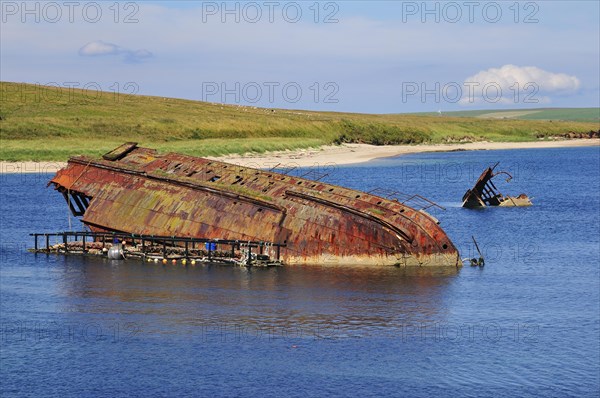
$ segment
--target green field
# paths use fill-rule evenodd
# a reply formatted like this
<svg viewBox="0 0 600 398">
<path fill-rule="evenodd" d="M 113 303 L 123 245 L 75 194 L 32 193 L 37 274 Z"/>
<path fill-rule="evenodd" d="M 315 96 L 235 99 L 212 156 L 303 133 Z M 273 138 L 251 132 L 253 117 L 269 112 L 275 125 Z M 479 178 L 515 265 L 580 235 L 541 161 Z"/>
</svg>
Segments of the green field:
<svg viewBox="0 0 600 398">
<path fill-rule="evenodd" d="M 37 160 L 62 161 L 75 154 L 101 155 L 125 141 L 132 141 L 164 151 L 174 151 L 201 156 L 306 148 L 348 142 L 381 145 L 482 141 L 531 141 L 572 131 L 583 132 L 600 129 L 597 118 L 586 119 L 593 111 L 583 111 L 571 120 L 566 120 L 574 111 L 570 109 L 556 109 L 551 112 L 562 112 L 564 121 L 546 120 L 537 113 L 525 115 L 528 120 L 481 117 L 453 114 L 442 115 L 412 114 L 380 115 L 258 108 L 158 97 L 138 96 L 101 92 L 62 89 L 6 82 L 0 82 L 0 161 Z M 585 115 L 584 122 L 577 119 Z"/>
<path fill-rule="evenodd" d="M 536 109 L 491 110 L 458 111 L 442 113 L 443 115 L 453 117 L 473 117 L 480 118 L 503 119 L 538 120 L 596 122 L 597 124 L 600 120 L 600 108 L 540 108 Z M 437 113 L 418 113 L 414 115 L 432 116 L 437 115 Z"/>
</svg>

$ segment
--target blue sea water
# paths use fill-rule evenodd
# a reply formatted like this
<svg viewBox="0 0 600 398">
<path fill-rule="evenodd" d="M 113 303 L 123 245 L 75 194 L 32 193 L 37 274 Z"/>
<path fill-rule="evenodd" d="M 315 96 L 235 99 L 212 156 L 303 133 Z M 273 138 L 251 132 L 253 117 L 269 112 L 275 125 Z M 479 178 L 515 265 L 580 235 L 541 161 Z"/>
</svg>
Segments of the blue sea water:
<svg viewBox="0 0 600 398">
<path fill-rule="evenodd" d="M 436 153 L 387 158 L 355 166 L 326 167 L 329 181 L 363 190 L 380 189 L 422 194 L 447 209 L 430 209 L 466 258 L 476 256 L 471 236 L 475 236 L 486 258 L 485 268 L 467 266 L 457 271 L 409 271 L 396 268 L 293 267 L 254 269 L 220 266 L 166 266 L 129 261 L 121 262 L 71 256 L 34 255 L 25 250 L 33 245 L 29 232 L 68 230 L 67 210 L 62 196 L 46 186 L 50 174 L 1 175 L 0 290 L 0 393 L 1 397 L 242 396 L 279 397 L 490 396 L 597 397 L 600 393 L 600 148 L 599 147 Z M 509 184 L 497 179 L 503 193 L 527 193 L 535 202 L 532 208 L 461 209 L 459 200 L 485 167 L 497 162 L 514 176 Z"/>
</svg>

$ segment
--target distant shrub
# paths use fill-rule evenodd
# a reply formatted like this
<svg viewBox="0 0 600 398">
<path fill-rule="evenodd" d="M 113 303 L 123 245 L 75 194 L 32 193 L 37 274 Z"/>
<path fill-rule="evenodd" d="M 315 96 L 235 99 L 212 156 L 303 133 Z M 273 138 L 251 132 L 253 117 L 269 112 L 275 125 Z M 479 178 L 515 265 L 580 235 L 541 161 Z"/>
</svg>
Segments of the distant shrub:
<svg viewBox="0 0 600 398">
<path fill-rule="evenodd" d="M 414 144 L 423 142 L 431 139 L 430 135 L 416 129 L 406 130 L 394 125 L 378 123 L 359 123 L 347 120 L 342 120 L 339 124 L 340 133 L 334 141 L 336 144 L 347 143 L 362 143 L 376 145 Z"/>
</svg>

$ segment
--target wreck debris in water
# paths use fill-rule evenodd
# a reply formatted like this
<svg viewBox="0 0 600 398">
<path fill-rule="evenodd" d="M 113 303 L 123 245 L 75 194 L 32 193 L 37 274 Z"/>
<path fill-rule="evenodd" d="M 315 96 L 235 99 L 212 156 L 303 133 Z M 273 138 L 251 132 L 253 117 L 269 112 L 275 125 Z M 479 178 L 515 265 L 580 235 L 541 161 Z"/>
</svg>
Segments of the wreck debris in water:
<svg viewBox="0 0 600 398">
<path fill-rule="evenodd" d="M 269 242 L 233 241 L 218 239 L 179 238 L 172 236 L 149 236 L 111 232 L 98 232 L 81 231 L 77 232 L 41 233 L 29 234 L 34 237 L 34 248 L 28 250 L 34 253 L 87 255 L 105 257 L 112 260 L 131 259 L 139 259 L 150 262 L 177 263 L 194 265 L 203 263 L 269 267 L 282 265 L 278 258 L 282 245 Z M 272 248 L 275 252 L 275 258 L 266 255 Z M 40 247 L 39 238 L 44 238 Z"/>
<path fill-rule="evenodd" d="M 413 208 L 404 202 L 305 178 L 174 153 L 160 154 L 155 150 L 138 147 L 136 143 L 127 143 L 99 158 L 79 156 L 70 158 L 66 167 L 58 172 L 49 183 L 64 196 L 72 212 L 93 232 L 111 232 L 189 238 L 273 242 L 284 264 L 435 266 L 462 266 L 458 251 L 440 226 L 437 220 L 422 209 Z"/>
<path fill-rule="evenodd" d="M 507 176 L 507 183 L 512 179 L 512 175 L 505 171 L 493 172 L 500 162 L 489 168 L 483 171 L 473 188 L 467 190 L 463 197 L 463 202 L 462 207 L 471 208 L 480 208 L 488 206 L 517 207 L 524 207 L 533 205 L 530 199 L 524 192 L 517 197 L 509 196 L 504 196 L 496 187 L 492 180 L 497 176 L 503 174 Z"/>
</svg>

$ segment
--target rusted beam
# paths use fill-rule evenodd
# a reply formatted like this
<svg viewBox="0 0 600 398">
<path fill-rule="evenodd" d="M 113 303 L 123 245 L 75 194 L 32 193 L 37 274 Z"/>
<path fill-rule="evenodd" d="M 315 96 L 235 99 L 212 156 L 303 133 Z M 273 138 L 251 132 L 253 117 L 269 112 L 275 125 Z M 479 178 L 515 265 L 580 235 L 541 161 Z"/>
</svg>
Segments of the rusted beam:
<svg viewBox="0 0 600 398">
<path fill-rule="evenodd" d="M 102 156 L 103 159 L 111 161 L 115 161 L 121 159 L 134 149 L 137 147 L 137 143 L 133 142 L 125 143 Z"/>
</svg>

